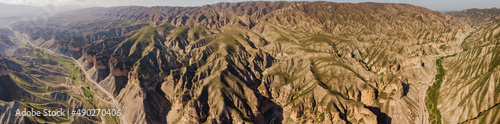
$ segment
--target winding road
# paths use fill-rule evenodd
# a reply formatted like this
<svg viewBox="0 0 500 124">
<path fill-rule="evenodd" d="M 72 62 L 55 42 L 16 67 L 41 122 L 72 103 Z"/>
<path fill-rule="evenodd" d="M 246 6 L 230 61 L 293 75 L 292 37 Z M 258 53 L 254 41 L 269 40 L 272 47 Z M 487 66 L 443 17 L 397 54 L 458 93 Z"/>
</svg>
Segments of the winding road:
<svg viewBox="0 0 500 124">
<path fill-rule="evenodd" d="M 35 45 L 31 42 L 30 42 L 29 38 L 26 34 L 22 34 L 26 39 L 26 43 L 31 46 L 35 47 L 35 48 L 43 50 L 55 56 L 66 58 L 73 60 L 80 69 L 84 74 L 87 80 L 94 84 L 96 87 L 108 97 L 113 101 L 111 101 L 115 106 L 116 109 L 122 110 L 118 102 L 113 95 L 113 94 L 108 91 L 103 87 L 97 83 L 97 82 L 90 78 L 89 74 L 88 73 L 85 69 L 80 62 L 72 57 L 67 56 L 62 54 L 57 53 L 45 48 L 40 47 Z M 122 116 L 118 117 L 122 120 L 122 123 L 127 124 L 129 124 L 126 118 Z M 8 27 L 12 32 L 16 32 L 9 27 Z"/>
</svg>

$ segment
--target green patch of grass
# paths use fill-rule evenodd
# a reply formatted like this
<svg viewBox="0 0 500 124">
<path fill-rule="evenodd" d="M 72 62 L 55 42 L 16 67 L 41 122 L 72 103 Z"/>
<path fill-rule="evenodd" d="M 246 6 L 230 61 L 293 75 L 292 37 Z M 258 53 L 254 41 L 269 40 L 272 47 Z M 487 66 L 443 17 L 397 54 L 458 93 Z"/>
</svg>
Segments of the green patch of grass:
<svg viewBox="0 0 500 124">
<path fill-rule="evenodd" d="M 493 60 L 493 62 L 492 60 L 489 66 L 490 66 L 490 69 L 487 71 L 491 72 L 500 65 L 500 61 L 497 60 L 500 60 L 500 55 L 498 55 L 499 52 L 498 51 L 500 51 L 500 47 L 496 46 L 498 47 L 495 47 L 493 51 L 497 51 L 497 54 L 496 54 Z M 495 54 L 494 52 L 493 54 Z"/>
<path fill-rule="evenodd" d="M 323 113 L 322 112 L 319 116 L 319 122 L 323 122 L 325 119 L 325 114 Z"/>
<path fill-rule="evenodd" d="M 467 51 L 470 49 L 466 46 L 467 44 L 467 39 L 469 39 L 472 35 L 473 34 L 472 32 L 470 36 L 469 34 L 462 42 L 460 46 L 461 48 L 462 46 L 463 51 Z"/>
<path fill-rule="evenodd" d="M 57 62 L 62 65 L 65 69 L 69 71 L 70 75 L 68 76 L 71 78 L 73 85 L 83 84 L 85 80 L 85 78 L 82 72 L 77 66 L 73 64 L 72 60 L 60 58 L 54 58 L 53 60 Z"/>
<path fill-rule="evenodd" d="M 316 34 L 311 36 L 310 37 L 308 40 L 308 41 L 317 42 L 324 42 L 328 43 L 332 42 L 332 39 L 333 37 L 325 35 L 320 34 Z"/>
<path fill-rule="evenodd" d="M 134 32 L 134 34 L 131 38 L 137 39 L 139 41 L 146 41 L 150 40 L 159 34 L 157 33 L 159 32 L 163 32 L 169 30 L 171 30 L 175 27 L 167 23 L 165 23 L 163 24 L 155 27 L 147 26 L 146 26 Z M 186 28 L 181 28 L 180 31 L 176 32 L 176 35 L 185 34 L 186 34 L 184 30 L 188 29 Z"/>
<path fill-rule="evenodd" d="M 39 51 L 41 50 L 35 49 L 34 52 L 35 56 L 39 58 L 42 58 L 46 56 L 46 53 Z"/>
<path fill-rule="evenodd" d="M 281 42 L 285 42 L 292 43 L 296 44 L 296 43 L 285 37 L 282 36 L 278 38 L 274 41 Z"/>
<path fill-rule="evenodd" d="M 426 96 L 425 100 L 426 106 L 428 110 L 429 116 L 429 122 L 433 124 L 441 124 L 441 114 L 438 108 L 437 109 L 438 104 L 439 94 L 440 87 L 443 81 L 443 78 L 445 74 L 445 70 L 442 64 L 442 61 L 446 58 L 455 56 L 458 54 L 452 54 L 454 55 L 450 55 L 442 57 L 436 60 L 437 72 L 436 76 L 435 77 L 435 81 L 432 86 L 430 86 L 426 92 Z M 467 43 L 466 42 L 471 36 L 472 35 L 468 35 L 463 41 L 461 44 L 461 46 L 465 52 L 466 51 L 468 50 L 468 47 L 465 47 Z"/>
<path fill-rule="evenodd" d="M 94 94 L 89 87 L 82 87 L 82 89 L 84 92 L 84 96 L 88 98 L 94 98 Z"/>
<path fill-rule="evenodd" d="M 133 38 L 135 38 L 140 41 L 145 41 L 150 39 L 154 36 L 156 32 L 155 33 L 155 28 L 148 26 L 145 27 L 140 29 L 136 32 L 135 33 L 132 37 Z"/>
<path fill-rule="evenodd" d="M 223 43 L 227 45 L 237 45 L 240 43 L 237 40 L 237 38 L 242 39 L 244 39 L 243 35 L 240 33 L 235 31 L 233 32 L 228 31 L 228 32 L 221 33 L 216 40 L 213 40 L 215 41 L 211 43 Z"/>
<path fill-rule="evenodd" d="M 173 35 L 179 38 L 180 39 L 186 39 L 188 37 L 187 32 L 188 34 L 189 28 L 186 26 L 182 26 L 184 27 L 179 27 Z"/>
<path fill-rule="evenodd" d="M 389 98 L 389 95 L 385 92 L 380 92 L 379 96 L 377 96 L 381 99 L 385 99 Z"/>
<path fill-rule="evenodd" d="M 441 114 L 438 108 L 437 107 L 437 103 L 439 96 L 439 92 L 441 84 L 443 80 L 444 74 L 445 76 L 445 71 L 442 64 L 443 59 L 447 57 L 443 57 L 436 60 L 437 72 L 436 76 L 435 77 L 435 83 L 433 83 L 433 85 L 429 87 L 427 91 L 426 90 L 427 95 L 425 100 L 426 104 L 429 114 L 429 122 L 433 124 L 441 124 Z"/>
<path fill-rule="evenodd" d="M 92 107 L 97 108 L 97 106 L 93 103 L 95 103 L 94 98 L 94 94 L 90 88 L 91 87 L 82 87 L 83 93 L 84 91 L 84 95 L 87 99 L 88 98 L 86 102 L 89 102 L 87 103 L 91 105 L 88 105 L 88 107 Z"/>
<path fill-rule="evenodd" d="M 204 33 L 205 31 L 205 29 L 199 26 L 196 26 L 194 27 L 190 30 L 194 33 Z"/>
</svg>

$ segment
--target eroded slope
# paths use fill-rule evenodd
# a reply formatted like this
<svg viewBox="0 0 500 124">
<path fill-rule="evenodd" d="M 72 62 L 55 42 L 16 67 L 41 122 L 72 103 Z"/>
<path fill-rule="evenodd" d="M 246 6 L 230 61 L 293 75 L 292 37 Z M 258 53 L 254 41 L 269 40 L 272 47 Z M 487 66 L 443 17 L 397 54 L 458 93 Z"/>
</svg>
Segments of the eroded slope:
<svg viewBox="0 0 500 124">
<path fill-rule="evenodd" d="M 197 7 L 123 7 L 90 9 L 78 11 L 81 19 L 74 19 L 71 13 L 54 18 L 47 22 L 36 25 L 18 23 L 14 28 L 30 36 L 37 45 L 74 57 L 86 65 L 86 69 L 99 84 L 104 86 L 118 98 L 123 109 L 124 116 L 134 123 L 223 123 L 227 122 L 278 123 L 424 123 L 428 121 L 424 100 L 426 88 L 431 84 L 436 73 L 434 60 L 438 57 L 455 53 L 461 50 L 459 46 L 469 29 L 467 24 L 450 16 L 424 8 L 403 4 L 306 2 L 244 2 L 242 3 L 222 3 Z"/>
</svg>

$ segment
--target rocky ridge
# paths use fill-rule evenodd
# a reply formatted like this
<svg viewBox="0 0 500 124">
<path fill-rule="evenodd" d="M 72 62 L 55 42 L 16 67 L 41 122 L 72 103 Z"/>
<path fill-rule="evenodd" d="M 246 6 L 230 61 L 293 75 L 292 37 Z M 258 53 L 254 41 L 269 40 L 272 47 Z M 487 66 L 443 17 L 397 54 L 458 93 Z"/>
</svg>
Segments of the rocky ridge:
<svg viewBox="0 0 500 124">
<path fill-rule="evenodd" d="M 243 2 L 241 3 L 221 3 L 196 7 L 123 7 L 87 9 L 61 15 L 44 24 L 34 25 L 19 23 L 15 25 L 14 29 L 29 35 L 37 45 L 71 56 L 82 62 L 95 80 L 115 95 L 124 110 L 124 117 L 131 118 L 133 123 L 247 123 L 394 123 L 427 123 L 428 117 L 424 99 L 427 87 L 434 82 L 433 78 L 436 73 L 435 60 L 439 57 L 461 52 L 460 45 L 468 33 L 472 30 L 468 24 L 451 16 L 424 8 L 405 4 L 306 2 Z M 74 13 L 80 14 L 79 18 L 72 18 Z"/>
<path fill-rule="evenodd" d="M 500 123 L 497 115 L 500 109 L 499 102 L 500 98 L 498 92 L 500 83 L 499 76 L 500 49 L 499 45 L 500 41 L 500 20 L 495 15 L 479 23 L 473 21 L 469 23 L 477 23 L 474 31 L 463 41 L 462 46 L 464 51 L 443 60 L 443 66 L 445 70 L 443 77 L 443 84 L 441 85 L 438 103 L 443 118 L 443 123 Z M 467 10 L 454 13 L 460 13 L 472 11 L 476 13 L 500 13 L 500 9 L 492 8 L 494 9 L 474 10 Z M 465 20 L 472 20 L 477 19 L 476 15 L 457 15 L 461 18 L 465 18 Z"/>
</svg>

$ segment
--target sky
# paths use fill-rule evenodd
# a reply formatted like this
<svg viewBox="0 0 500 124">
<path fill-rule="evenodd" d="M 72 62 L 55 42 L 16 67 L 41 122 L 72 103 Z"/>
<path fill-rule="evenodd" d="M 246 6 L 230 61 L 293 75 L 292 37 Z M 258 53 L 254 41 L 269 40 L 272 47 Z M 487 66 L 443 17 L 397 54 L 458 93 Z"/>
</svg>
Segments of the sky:
<svg viewBox="0 0 500 124">
<path fill-rule="evenodd" d="M 23 5 L 42 6 L 51 4 L 52 5 L 60 6 L 69 5 L 76 5 L 85 7 L 88 6 L 100 6 L 104 7 L 117 6 L 125 6 L 129 5 L 144 6 L 201 6 L 207 4 L 211 4 L 221 2 L 237 2 L 250 1 L 248 0 L 0 0 L 0 3 L 8 4 Z M 500 0 L 324 0 L 322 1 L 337 2 L 349 2 L 353 3 L 364 2 L 394 3 L 406 3 L 424 7 L 435 10 L 442 11 L 460 10 L 472 8 L 491 8 L 495 7 L 500 8 Z M 303 1 L 315 1 L 313 0 L 300 0 Z M 284 0 L 287 1 L 293 1 L 291 0 Z"/>
</svg>

